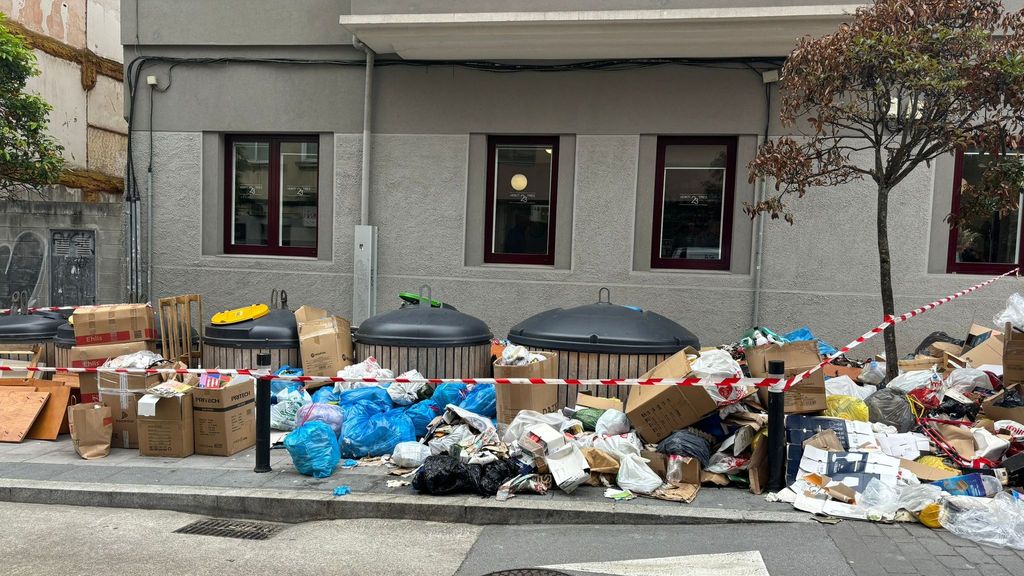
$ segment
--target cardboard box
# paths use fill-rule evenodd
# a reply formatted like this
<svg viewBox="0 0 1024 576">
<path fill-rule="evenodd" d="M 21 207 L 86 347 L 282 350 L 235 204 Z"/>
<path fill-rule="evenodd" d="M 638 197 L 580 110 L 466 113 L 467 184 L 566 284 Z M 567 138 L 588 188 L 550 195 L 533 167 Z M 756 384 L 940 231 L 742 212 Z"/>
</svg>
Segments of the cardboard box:
<svg viewBox="0 0 1024 576">
<path fill-rule="evenodd" d="M 791 377 L 817 365 L 821 361 L 817 341 L 799 341 L 782 345 L 768 344 L 751 349 L 746 352 L 746 362 L 752 377 L 768 377 L 768 365 L 769 361 L 782 360 L 785 364 L 785 376 Z M 790 414 L 799 414 L 819 412 L 827 408 L 824 378 L 824 374 L 819 370 L 791 388 L 785 395 L 785 413 Z M 768 402 L 768 390 L 762 387 L 758 392 L 759 401 L 766 407 Z"/>
<path fill-rule="evenodd" d="M 560 450 L 565 444 L 565 437 L 563 433 L 549 425 L 541 423 L 536 424 L 525 430 L 519 441 L 520 446 L 524 449 L 539 457 L 549 455 Z"/>
<path fill-rule="evenodd" d="M 144 341 L 118 343 L 87 346 L 73 346 L 69 352 L 69 359 L 72 368 L 94 368 L 102 366 L 109 359 L 145 350 L 155 351 L 157 343 Z"/>
<path fill-rule="evenodd" d="M 1012 325 L 1007 323 L 1005 328 L 1004 339 L 1004 345 L 1002 362 L 1003 368 L 1003 379 L 1004 385 L 1011 385 L 1024 382 L 1024 334 L 1014 329 Z"/>
<path fill-rule="evenodd" d="M 542 413 L 549 413 L 557 410 L 558 402 L 558 387 L 554 385 L 512 384 L 497 384 L 495 388 L 497 408 L 497 418 L 500 423 L 509 424 L 521 410 L 530 410 Z M 543 378 L 552 379 L 557 378 L 558 358 L 555 352 L 536 352 L 546 357 L 545 361 L 519 366 L 502 366 L 496 361 L 493 366 L 494 378 Z"/>
<path fill-rule="evenodd" d="M 994 421 L 1003 420 L 1009 420 L 1024 423 L 1024 407 L 1008 408 L 995 405 L 1004 397 L 1004 391 L 1001 391 L 983 402 L 983 411 L 985 416 Z"/>
<path fill-rule="evenodd" d="M 668 457 L 660 452 L 644 450 L 641 453 L 641 457 L 648 460 L 648 465 L 662 480 L 666 480 L 667 473 Z M 699 484 L 699 463 L 698 465 L 697 474 Z"/>
<path fill-rule="evenodd" d="M 716 410 L 718 405 L 702 387 L 692 386 L 633 386 L 627 399 L 625 412 L 629 420 L 643 440 L 648 443 L 656 443 L 678 430 L 697 422 Z M 686 349 L 670 357 L 645 374 L 639 379 L 661 378 L 666 379 L 678 379 L 686 377 L 691 370 Z"/>
<path fill-rule="evenodd" d="M 72 321 L 75 331 L 76 344 L 80 346 L 121 342 L 152 340 L 156 339 L 155 319 L 153 309 L 147 304 L 118 304 L 114 305 L 90 306 L 79 307 L 73 314 Z"/>
<path fill-rule="evenodd" d="M 255 380 L 242 376 L 241 381 L 219 389 L 193 389 L 192 397 L 195 454 L 229 456 L 255 445 L 256 416 L 255 411 Z"/>
<path fill-rule="evenodd" d="M 295 313 L 298 329 L 302 367 L 306 375 L 315 376 L 336 376 L 338 371 L 353 363 L 353 344 L 351 336 L 351 323 L 342 317 L 331 316 L 324 310 L 308 306 L 301 306 Z M 312 389 L 322 386 L 324 382 L 309 382 L 306 387 Z"/>
<path fill-rule="evenodd" d="M 139 448 L 138 424 L 138 401 L 145 394 L 145 390 L 160 383 L 164 379 L 158 374 L 148 375 L 139 374 L 99 373 L 98 378 L 99 401 L 111 408 L 113 423 L 112 447 L 121 448 Z"/>
<path fill-rule="evenodd" d="M 98 374 L 94 373 L 81 373 L 79 376 L 79 395 L 82 403 L 99 403 L 100 399 L 98 383 Z"/>
<path fill-rule="evenodd" d="M 140 456 L 185 457 L 194 454 L 193 429 L 193 414 L 192 395 L 188 393 L 181 396 L 166 398 L 147 394 L 138 401 L 138 431 Z"/>
<path fill-rule="evenodd" d="M 976 367 L 986 364 L 1001 364 L 1003 357 L 1003 346 L 1002 342 L 1003 336 L 1001 332 L 977 325 L 972 325 L 965 341 L 964 352 L 957 356 L 970 363 L 971 367 Z"/>
</svg>

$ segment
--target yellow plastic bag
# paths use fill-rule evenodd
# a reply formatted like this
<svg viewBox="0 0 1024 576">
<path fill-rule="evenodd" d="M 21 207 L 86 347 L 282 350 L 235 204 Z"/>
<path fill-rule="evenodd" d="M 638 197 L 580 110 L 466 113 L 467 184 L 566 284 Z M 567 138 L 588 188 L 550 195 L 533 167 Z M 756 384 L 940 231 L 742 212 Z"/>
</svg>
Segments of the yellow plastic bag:
<svg viewBox="0 0 1024 576">
<path fill-rule="evenodd" d="M 949 466 L 942 457 L 930 455 L 925 455 L 918 458 L 915 462 L 943 471 L 959 473 L 959 469 Z"/>
<path fill-rule="evenodd" d="M 926 505 L 917 515 L 919 522 L 929 528 L 937 529 L 942 527 L 939 521 L 939 515 L 941 508 L 941 504 L 934 502 Z"/>
<path fill-rule="evenodd" d="M 869 422 L 869 411 L 867 405 L 860 399 L 852 396 L 842 395 L 833 395 L 826 398 L 827 407 L 824 413 L 825 416 L 842 418 L 847 420 Z"/>
</svg>

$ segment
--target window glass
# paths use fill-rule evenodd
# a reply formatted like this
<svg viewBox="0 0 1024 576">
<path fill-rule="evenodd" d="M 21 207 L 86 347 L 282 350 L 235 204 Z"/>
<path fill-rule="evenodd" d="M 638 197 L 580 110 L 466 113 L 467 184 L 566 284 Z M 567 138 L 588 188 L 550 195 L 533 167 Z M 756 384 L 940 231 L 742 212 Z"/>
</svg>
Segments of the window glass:
<svg viewBox="0 0 1024 576">
<path fill-rule="evenodd" d="M 956 231 L 955 263 L 977 263 L 1012 264 L 1017 262 L 1019 257 L 1020 235 L 1019 226 L 1020 216 L 1019 211 L 1003 216 L 998 214 L 967 216 Z M 962 180 L 974 184 L 980 184 L 984 170 L 984 155 L 972 152 L 968 152 L 963 155 Z M 963 212 L 972 200 L 968 191 L 961 187 L 959 205 Z"/>
<path fill-rule="evenodd" d="M 491 250 L 494 254 L 515 255 L 545 255 L 550 253 L 549 241 L 550 237 L 553 164 L 555 152 L 551 144 L 496 144 L 494 154 L 493 203 L 492 209 L 493 229 Z"/>
<path fill-rule="evenodd" d="M 724 144 L 703 145 L 666 145 L 664 149 L 664 161 L 662 166 L 661 221 L 654 224 L 660 227 L 659 255 L 663 259 L 677 259 L 719 261 L 724 257 L 723 225 L 725 217 L 726 189 L 728 162 L 728 147 Z"/>
<path fill-rule="evenodd" d="M 280 241 L 282 246 L 315 247 L 317 238 L 318 172 L 318 143 L 282 142 L 280 148 Z"/>
<path fill-rule="evenodd" d="M 268 245 L 268 207 L 270 190 L 269 165 L 268 161 L 270 144 L 265 142 L 248 142 L 238 141 L 233 144 L 232 205 L 232 217 L 233 243 L 237 245 L 262 246 Z"/>
</svg>

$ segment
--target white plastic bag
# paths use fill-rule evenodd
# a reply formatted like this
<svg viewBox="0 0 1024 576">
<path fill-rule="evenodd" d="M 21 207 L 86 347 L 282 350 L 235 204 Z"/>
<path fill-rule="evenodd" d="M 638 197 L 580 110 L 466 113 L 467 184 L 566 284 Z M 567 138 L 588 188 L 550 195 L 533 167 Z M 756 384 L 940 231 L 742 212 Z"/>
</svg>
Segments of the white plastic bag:
<svg viewBox="0 0 1024 576">
<path fill-rule="evenodd" d="M 939 517 L 940 524 L 950 532 L 974 542 L 1000 547 L 1009 547 L 1024 551 L 1024 501 L 1015 499 L 1010 493 L 1002 492 L 991 499 L 965 496 L 951 496 L 943 499 Z"/>
<path fill-rule="evenodd" d="M 997 462 L 1001 461 L 1004 454 L 1011 444 L 1007 441 L 994 435 L 984 428 L 973 428 L 972 433 L 976 450 L 975 458 L 985 458 Z"/>
<path fill-rule="evenodd" d="M 433 439 L 428 442 L 428 446 L 432 455 L 448 454 L 451 448 L 463 440 L 475 436 L 471 429 L 465 425 L 459 425 L 452 429 L 451 433 L 443 437 Z"/>
<path fill-rule="evenodd" d="M 886 379 L 886 367 L 885 363 L 872 360 L 871 362 L 863 367 L 858 379 L 862 383 L 873 385 L 879 385 Z"/>
<path fill-rule="evenodd" d="M 635 455 L 639 456 L 643 446 L 635 432 L 615 436 L 595 437 L 592 444 L 593 448 L 599 449 L 604 451 L 619 459 L 629 455 Z"/>
<path fill-rule="evenodd" d="M 1000 330 L 1004 329 L 1007 322 L 1011 323 L 1015 328 L 1024 329 L 1024 297 L 1019 293 L 1014 293 L 1007 299 L 1007 307 L 993 318 L 994 325 Z"/>
<path fill-rule="evenodd" d="M 391 462 L 400 467 L 405 468 L 416 468 L 420 466 L 426 458 L 431 455 L 431 448 L 418 442 L 402 442 L 396 445 L 391 457 Z"/>
<path fill-rule="evenodd" d="M 414 383 L 406 383 L 392 382 L 387 389 L 388 394 L 395 405 L 402 406 L 406 406 L 414 404 L 423 398 L 423 393 L 428 384 L 422 382 Z M 411 370 L 400 375 L 399 378 L 413 379 L 414 380 L 424 378 L 422 374 L 415 370 Z"/>
<path fill-rule="evenodd" d="M 843 375 L 825 380 L 826 396 L 841 395 L 850 396 L 864 400 L 878 389 L 873 385 L 859 385 L 847 376 Z"/>
<path fill-rule="evenodd" d="M 544 414 L 535 411 L 525 410 L 521 410 L 508 426 L 505 431 L 502 437 L 505 443 L 511 443 L 517 441 L 527 429 L 537 424 L 547 424 L 556 429 L 561 429 L 562 425 L 569 420 L 559 412 Z"/>
<path fill-rule="evenodd" d="M 904 393 L 908 393 L 913 390 L 929 385 L 932 372 L 931 370 L 920 370 L 916 371 L 911 371 L 901 374 L 887 384 L 887 388 L 899 391 Z"/>
<path fill-rule="evenodd" d="M 394 377 L 393 371 L 381 367 L 378 363 L 375 357 L 371 356 L 362 362 L 348 366 L 337 372 L 337 377 L 356 379 L 363 378 L 390 379 Z M 337 392 L 370 386 L 376 386 L 376 383 L 354 382 L 337 382 L 335 388 Z"/>
<path fill-rule="evenodd" d="M 648 461 L 636 454 L 631 454 L 621 458 L 616 481 L 620 488 L 627 489 L 640 494 L 650 494 L 663 485 L 662 479 L 647 465 Z"/>
<path fill-rule="evenodd" d="M 953 390 L 962 394 L 976 390 L 981 390 L 990 392 L 994 390 L 987 374 L 981 370 L 973 368 L 955 368 L 947 375 L 944 388 L 948 390 Z"/>
<path fill-rule="evenodd" d="M 273 429 L 288 431 L 293 430 L 296 426 L 295 421 L 299 410 L 302 406 L 312 403 L 312 398 L 301 385 L 292 384 L 276 394 L 277 403 L 273 404 L 270 409 L 270 424 Z"/>
<path fill-rule="evenodd" d="M 630 423 L 624 412 L 612 409 L 608 409 L 602 414 L 596 423 L 595 430 L 598 435 L 603 436 L 625 434 L 630 431 Z"/>
<path fill-rule="evenodd" d="M 716 349 L 703 352 L 700 355 L 691 365 L 691 372 L 688 376 L 701 378 L 710 377 L 742 377 L 742 370 L 740 366 L 732 357 L 728 352 Z"/>
</svg>

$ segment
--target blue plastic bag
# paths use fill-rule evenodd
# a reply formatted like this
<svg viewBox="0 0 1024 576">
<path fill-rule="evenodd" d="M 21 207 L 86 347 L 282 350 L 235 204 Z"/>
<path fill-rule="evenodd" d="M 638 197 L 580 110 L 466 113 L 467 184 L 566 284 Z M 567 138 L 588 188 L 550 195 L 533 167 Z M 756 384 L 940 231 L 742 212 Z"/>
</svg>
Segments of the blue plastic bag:
<svg viewBox="0 0 1024 576">
<path fill-rule="evenodd" d="M 416 437 L 420 438 L 426 435 L 428 425 L 436 417 L 440 415 L 444 412 L 444 408 L 440 406 L 432 399 L 425 399 L 409 407 L 406 411 L 406 415 L 411 419 Z"/>
<path fill-rule="evenodd" d="M 449 404 L 459 405 L 468 394 L 467 385 L 462 383 L 454 382 L 449 382 L 438 385 L 431 397 L 443 410 Z"/>
<path fill-rule="evenodd" d="M 476 414 L 490 418 L 496 417 L 496 393 L 493 384 L 477 384 L 468 393 L 465 399 L 461 402 L 460 407 Z"/>
<path fill-rule="evenodd" d="M 807 325 L 787 333 L 782 337 L 791 342 L 802 341 L 817 340 Z M 821 340 L 818 340 L 818 345 L 819 353 L 824 356 L 830 356 L 838 351 L 835 348 Z"/>
<path fill-rule="evenodd" d="M 312 395 L 312 399 L 313 403 L 327 403 L 338 404 L 340 401 L 341 395 L 335 391 L 333 386 L 327 385 L 329 386 L 324 386 L 316 390 Z"/>
<path fill-rule="evenodd" d="M 412 422 L 406 414 L 404 408 L 393 409 L 386 412 L 377 412 L 374 404 L 362 403 L 346 413 L 340 441 L 342 455 L 347 458 L 360 458 L 370 456 L 379 456 L 392 453 L 398 443 L 416 440 Z"/>
<path fill-rule="evenodd" d="M 285 437 L 284 444 L 292 459 L 293 464 L 299 473 L 317 478 L 326 478 L 332 474 L 340 459 L 340 453 L 338 439 L 329 425 L 318 421 L 312 421 L 304 424 L 290 433 Z"/>
<path fill-rule="evenodd" d="M 345 406 L 360 403 L 370 403 L 378 406 L 383 410 L 390 410 L 393 406 L 393 402 L 387 392 L 386 388 L 379 386 L 369 386 L 355 389 L 340 391 L 340 397 L 339 404 Z"/>
<path fill-rule="evenodd" d="M 276 376 L 300 376 L 304 375 L 304 371 L 300 368 L 294 368 L 286 364 L 273 373 Z M 295 384 L 295 382 L 291 380 L 271 380 L 271 390 L 272 396 L 276 396 L 281 391 L 287 388 L 291 384 Z"/>
</svg>

